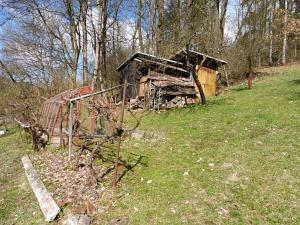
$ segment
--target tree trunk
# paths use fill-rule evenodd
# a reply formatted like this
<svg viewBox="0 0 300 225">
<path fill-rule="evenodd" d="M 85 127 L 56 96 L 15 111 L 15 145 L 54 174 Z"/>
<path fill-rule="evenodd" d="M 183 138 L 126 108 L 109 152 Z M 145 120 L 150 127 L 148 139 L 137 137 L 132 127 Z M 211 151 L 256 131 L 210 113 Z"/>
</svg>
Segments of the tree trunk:
<svg viewBox="0 0 300 225">
<path fill-rule="evenodd" d="M 252 60 L 250 56 L 248 59 L 249 66 L 248 77 L 248 89 L 251 89 L 252 88 L 253 78 L 253 73 L 252 64 Z"/>
<path fill-rule="evenodd" d="M 9 69 L 3 62 L 0 58 L 0 64 L 4 71 L 6 72 L 10 79 L 13 83 L 17 83 L 13 75 Z"/>
<path fill-rule="evenodd" d="M 190 72 L 196 85 L 200 95 L 200 98 L 202 105 L 206 104 L 206 99 L 204 91 L 196 73 L 196 64 L 195 62 L 191 62 L 190 60 L 189 45 L 187 45 L 186 50 L 186 66 L 187 68 Z M 205 55 L 201 63 L 198 65 L 200 69 L 206 59 Z"/>
<path fill-rule="evenodd" d="M 103 37 L 102 33 L 103 31 L 102 25 L 103 23 L 103 19 L 102 14 L 104 5 L 107 5 L 101 0 L 97 0 L 97 6 L 98 12 L 97 25 L 95 29 L 95 47 L 94 56 L 95 54 L 94 63 L 93 75 L 92 84 L 92 88 L 95 89 L 98 87 L 102 90 L 104 88 L 103 83 L 103 82 L 102 72 L 100 68 L 101 62 L 101 58 L 100 60 L 101 54 L 102 39 Z M 105 1 L 107 0 L 103 0 Z"/>
<path fill-rule="evenodd" d="M 295 0 L 296 6 L 296 13 L 300 13 L 300 0 Z"/>
<path fill-rule="evenodd" d="M 133 54 L 136 50 L 136 38 L 137 32 L 137 28 L 135 25 L 135 27 L 132 39 L 132 52 Z"/>
<path fill-rule="evenodd" d="M 226 82 L 226 86 L 229 87 L 229 81 L 228 76 L 225 66 L 226 65 L 222 65 L 223 70 L 225 75 Z"/>
<path fill-rule="evenodd" d="M 285 9 L 285 4 L 286 0 L 279 0 L 279 8 L 281 9 Z"/>
<path fill-rule="evenodd" d="M 283 46 L 282 59 L 282 63 L 283 65 L 286 64 L 286 60 L 287 48 L 287 12 L 288 14 L 287 9 L 287 0 L 284 1 L 285 6 L 284 21 L 284 31 Z"/>
<path fill-rule="evenodd" d="M 107 0 L 103 0 L 103 5 L 101 8 L 102 20 L 101 39 L 101 56 L 102 82 L 101 87 L 102 85 L 102 89 L 104 88 L 106 80 L 107 80 L 107 64 L 106 60 L 107 56 L 106 57 L 107 48 L 106 50 L 107 34 Z"/>
<path fill-rule="evenodd" d="M 88 0 L 82 0 L 81 3 L 81 8 L 82 24 L 83 42 L 83 84 L 86 85 L 88 84 L 88 49 L 87 30 L 87 19 L 88 4 Z"/>
<path fill-rule="evenodd" d="M 142 0 L 138 0 L 137 11 L 137 27 L 138 37 L 140 49 L 141 52 L 144 52 L 143 38 L 142 33 Z"/>
<path fill-rule="evenodd" d="M 163 24 L 164 8 L 164 0 L 158 0 L 158 6 L 157 4 L 158 14 L 158 29 L 157 40 L 157 44 L 156 49 L 157 55 L 161 55 L 162 51 L 163 34 Z"/>
<path fill-rule="evenodd" d="M 71 85 L 73 88 L 76 87 L 77 77 L 77 71 L 78 63 L 79 55 L 79 51 L 78 49 L 74 49 L 74 54 L 73 58 L 72 67 L 71 80 L 72 84 Z"/>
<path fill-rule="evenodd" d="M 156 37 L 157 33 L 157 22 L 156 24 L 157 20 L 156 18 L 157 10 L 157 1 L 159 0 L 154 0 L 153 6 L 152 7 L 153 11 L 152 18 L 152 32 L 151 43 L 151 47 L 153 52 L 152 53 L 158 49 L 156 47 L 157 45 Z"/>
<path fill-rule="evenodd" d="M 77 71 L 79 56 L 81 47 L 80 40 L 80 35 L 77 29 L 77 26 L 75 22 L 75 18 L 76 16 L 74 12 L 73 7 L 71 0 L 65 0 L 64 2 L 66 9 L 67 14 L 69 21 L 70 24 L 69 25 L 71 41 L 73 54 L 72 60 L 71 71 L 71 86 L 74 87 L 76 86 L 77 75 Z"/>
<path fill-rule="evenodd" d="M 147 23 L 147 27 L 146 40 L 146 44 L 145 49 L 146 47 L 146 53 L 150 54 L 150 43 L 151 27 L 151 21 L 153 10 L 151 3 L 153 1 L 150 1 L 147 6 L 148 6 L 148 10 Z"/>
<path fill-rule="evenodd" d="M 204 91 L 200 82 L 197 75 L 196 70 L 196 66 L 193 66 L 192 71 L 192 75 L 193 79 L 195 82 L 199 92 L 202 105 L 205 105 L 206 103 L 206 99 Z M 199 68 L 201 68 L 200 66 Z"/>
<path fill-rule="evenodd" d="M 220 28 L 220 37 L 221 45 L 223 44 L 224 38 L 225 21 L 226 15 L 227 10 L 228 0 L 223 0 L 222 2 L 220 14 L 219 20 L 220 20 L 219 24 Z"/>
<path fill-rule="evenodd" d="M 269 36 L 270 40 L 269 51 L 269 64 L 272 65 L 273 63 L 273 32 L 272 28 L 273 22 L 273 7 L 271 3 L 270 5 L 270 14 L 269 29 Z"/>
<path fill-rule="evenodd" d="M 96 48 L 95 47 L 94 58 L 94 62 L 93 77 L 91 85 L 92 88 L 95 89 L 97 88 L 97 84 L 100 77 L 101 77 L 101 73 L 99 69 L 100 50 L 100 45 L 98 41 L 98 37 L 97 39 Z"/>
<path fill-rule="evenodd" d="M 294 60 L 297 60 L 297 41 L 295 38 L 294 43 Z"/>
</svg>

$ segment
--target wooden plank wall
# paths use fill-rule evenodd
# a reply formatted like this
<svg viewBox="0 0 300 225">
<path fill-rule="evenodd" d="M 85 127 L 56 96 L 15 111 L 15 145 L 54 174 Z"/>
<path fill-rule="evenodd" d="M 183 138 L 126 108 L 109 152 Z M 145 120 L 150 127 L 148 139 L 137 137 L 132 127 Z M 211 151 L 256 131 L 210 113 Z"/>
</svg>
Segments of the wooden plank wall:
<svg viewBox="0 0 300 225">
<path fill-rule="evenodd" d="M 147 85 L 146 81 L 147 83 L 147 78 L 149 77 L 145 76 L 142 76 L 144 77 L 141 77 L 139 85 L 139 96 L 140 96 L 144 97 L 145 95 Z"/>
<path fill-rule="evenodd" d="M 205 67 L 201 67 L 198 71 L 198 78 L 204 90 L 205 96 L 215 96 L 216 94 L 216 77 L 217 71 Z M 198 96 L 200 95 L 195 83 L 195 88 Z"/>
</svg>

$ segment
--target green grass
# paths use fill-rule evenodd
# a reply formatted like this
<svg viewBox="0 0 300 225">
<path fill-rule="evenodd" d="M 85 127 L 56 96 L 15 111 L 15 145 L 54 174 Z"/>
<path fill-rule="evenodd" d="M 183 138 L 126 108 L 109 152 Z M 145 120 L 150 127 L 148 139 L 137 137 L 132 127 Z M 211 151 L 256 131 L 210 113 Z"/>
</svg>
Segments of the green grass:
<svg viewBox="0 0 300 225">
<path fill-rule="evenodd" d="M 300 224 L 300 218 L 300 70 L 299 66 L 289 68 L 275 68 L 272 72 L 280 70 L 280 74 L 262 78 L 254 82 L 253 89 L 249 90 L 242 85 L 231 88 L 224 96 L 209 98 L 206 106 L 195 106 L 163 112 L 153 112 L 143 118 L 140 129 L 155 133 L 157 141 L 146 139 L 137 141 L 131 139 L 122 144 L 122 158 L 132 164 L 138 162 L 136 166 L 123 177 L 116 191 L 116 201 L 99 202 L 99 207 L 110 206 L 108 212 L 100 215 L 95 224 L 106 224 L 113 219 L 124 219 L 127 224 L 266 224 Z M 43 224 L 43 217 L 26 178 L 21 164 L 20 157 L 31 152 L 30 148 L 17 139 L 17 133 L 0 138 L 0 224 Z"/>
<path fill-rule="evenodd" d="M 254 83 L 253 89 L 249 90 L 244 86 L 233 87 L 225 96 L 208 99 L 207 107 L 195 106 L 158 113 L 152 113 L 142 120 L 141 129 L 154 132 L 163 138 L 156 142 L 130 140 L 123 145 L 123 158 L 130 158 L 133 164 L 138 156 L 142 156 L 141 162 L 123 178 L 118 191 L 122 194 L 130 193 L 121 198 L 106 216 L 101 216 L 100 224 L 113 218 L 125 218 L 129 224 L 300 224 L 300 218 L 300 104 L 300 67 L 283 70 L 279 75 L 262 78 Z M 189 176 L 182 175 L 188 170 Z M 152 179 L 152 183 L 146 183 Z M 208 165 L 212 163 L 213 167 Z"/>
<path fill-rule="evenodd" d="M 28 154 L 32 154 L 30 147 L 23 143 L 18 132 L 17 134 L 15 130 L 11 130 L 6 136 L 0 138 L 0 225 L 10 225 L 14 224 L 23 225 L 40 225 L 45 224 L 43 215 L 35 198 L 24 172 L 21 161 L 21 156 Z"/>
</svg>

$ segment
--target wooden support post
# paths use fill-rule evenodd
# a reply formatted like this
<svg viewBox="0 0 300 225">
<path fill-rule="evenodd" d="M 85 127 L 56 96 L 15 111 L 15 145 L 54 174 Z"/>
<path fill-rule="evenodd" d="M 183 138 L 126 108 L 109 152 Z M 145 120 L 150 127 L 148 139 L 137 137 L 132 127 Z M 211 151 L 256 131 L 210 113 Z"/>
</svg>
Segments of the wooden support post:
<svg viewBox="0 0 300 225">
<path fill-rule="evenodd" d="M 73 103 L 74 102 L 70 101 L 69 116 L 69 125 L 68 138 L 69 142 L 68 147 L 68 160 L 71 161 L 72 147 L 72 136 L 73 130 L 72 132 L 73 124 Z"/>
<path fill-rule="evenodd" d="M 60 148 L 63 148 L 63 136 L 62 132 L 63 126 L 63 105 L 64 104 L 60 103 L 60 116 L 59 114 L 60 118 L 60 120 L 59 127 L 60 125 L 59 129 L 60 143 Z M 61 102 L 63 101 L 63 97 L 61 95 Z"/>
<path fill-rule="evenodd" d="M 225 75 L 226 81 L 226 86 L 229 87 L 229 84 L 228 75 L 224 64 L 222 67 Z"/>
<path fill-rule="evenodd" d="M 124 117 L 125 107 L 126 96 L 127 84 L 128 86 L 127 81 L 125 78 L 123 89 L 122 106 L 121 110 L 120 121 L 119 128 L 118 128 L 120 133 L 119 133 L 117 146 L 116 153 L 115 169 L 114 173 L 113 182 L 113 186 L 115 187 L 118 181 L 118 170 L 119 158 L 121 143 L 122 140 L 123 124 Z"/>
<path fill-rule="evenodd" d="M 159 88 L 158 93 L 158 110 L 160 110 L 160 105 L 159 107 L 161 96 L 161 88 Z"/>
<path fill-rule="evenodd" d="M 153 81 L 149 80 L 149 84 L 148 87 L 149 85 L 148 90 L 148 107 L 149 111 L 151 108 L 151 101 L 152 103 L 151 98 L 151 90 L 152 82 Z"/>
<path fill-rule="evenodd" d="M 154 86 L 153 97 L 153 110 L 156 110 L 156 87 L 157 86 L 153 85 Z"/>
</svg>

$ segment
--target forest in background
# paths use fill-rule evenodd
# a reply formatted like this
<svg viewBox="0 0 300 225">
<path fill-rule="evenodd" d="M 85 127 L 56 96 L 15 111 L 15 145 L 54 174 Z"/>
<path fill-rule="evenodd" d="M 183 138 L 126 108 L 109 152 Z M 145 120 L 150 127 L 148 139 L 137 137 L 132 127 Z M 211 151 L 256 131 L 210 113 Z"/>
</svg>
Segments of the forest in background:
<svg viewBox="0 0 300 225">
<path fill-rule="evenodd" d="M 25 107 L 34 107 L 35 103 L 43 101 L 45 97 L 51 96 L 67 89 L 83 85 L 90 85 L 95 89 L 102 89 L 115 85 L 118 81 L 117 66 L 132 53 L 139 51 L 163 57 L 169 57 L 189 44 L 193 50 L 199 51 L 228 61 L 228 71 L 230 79 L 241 79 L 246 75 L 250 66 L 258 67 L 269 65 L 281 65 L 299 59 L 300 39 L 300 0 L 236 0 L 232 1 L 224 0 L 57 0 L 53 1 L 31 0 L 7 0 L 0 2 L 1 11 L 0 54 L 0 85 L 2 92 L 0 103 L 2 109 L 13 104 Z"/>
</svg>

